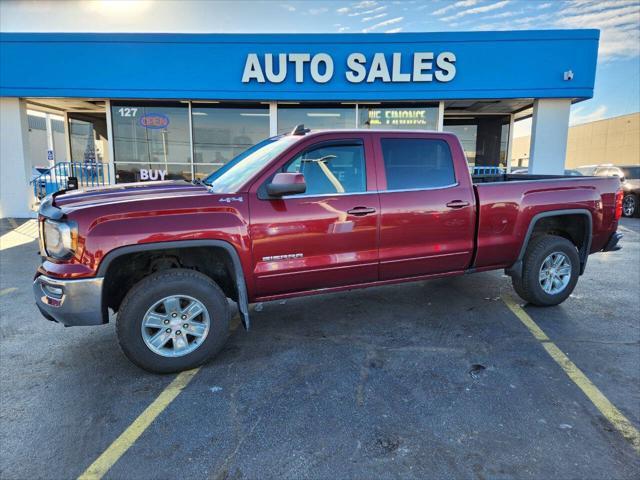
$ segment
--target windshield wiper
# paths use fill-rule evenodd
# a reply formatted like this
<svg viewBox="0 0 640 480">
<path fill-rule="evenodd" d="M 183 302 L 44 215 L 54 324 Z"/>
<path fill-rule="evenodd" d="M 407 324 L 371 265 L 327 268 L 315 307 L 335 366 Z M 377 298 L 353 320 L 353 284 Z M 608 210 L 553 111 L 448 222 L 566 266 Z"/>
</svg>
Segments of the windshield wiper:
<svg viewBox="0 0 640 480">
<path fill-rule="evenodd" d="M 197 178 L 194 178 L 191 182 L 192 184 L 197 185 L 204 185 L 208 187 L 212 186 L 211 185 L 205 181 Z"/>
</svg>

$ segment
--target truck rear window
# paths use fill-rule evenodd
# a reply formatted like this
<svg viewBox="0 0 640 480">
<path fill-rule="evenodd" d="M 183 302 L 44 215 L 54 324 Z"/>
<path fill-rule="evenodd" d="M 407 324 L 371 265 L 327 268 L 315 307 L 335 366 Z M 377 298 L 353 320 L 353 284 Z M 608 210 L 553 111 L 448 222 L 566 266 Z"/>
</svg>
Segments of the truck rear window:
<svg viewBox="0 0 640 480">
<path fill-rule="evenodd" d="M 456 183 L 453 164 L 450 148 L 446 141 L 433 139 L 397 138 L 381 139 L 382 150 L 388 190 L 424 189 L 451 186 Z"/>
</svg>

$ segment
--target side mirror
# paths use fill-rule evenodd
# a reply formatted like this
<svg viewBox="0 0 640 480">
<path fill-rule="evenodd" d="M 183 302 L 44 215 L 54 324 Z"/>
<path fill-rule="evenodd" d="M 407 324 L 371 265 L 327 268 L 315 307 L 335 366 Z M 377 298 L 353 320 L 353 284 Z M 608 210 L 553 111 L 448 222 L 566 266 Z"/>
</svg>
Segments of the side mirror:
<svg viewBox="0 0 640 480">
<path fill-rule="evenodd" d="M 272 182 L 267 185 L 267 193 L 271 196 L 277 197 L 285 195 L 298 194 L 304 193 L 306 190 L 306 185 L 303 173 L 277 173 L 273 178 Z"/>
</svg>

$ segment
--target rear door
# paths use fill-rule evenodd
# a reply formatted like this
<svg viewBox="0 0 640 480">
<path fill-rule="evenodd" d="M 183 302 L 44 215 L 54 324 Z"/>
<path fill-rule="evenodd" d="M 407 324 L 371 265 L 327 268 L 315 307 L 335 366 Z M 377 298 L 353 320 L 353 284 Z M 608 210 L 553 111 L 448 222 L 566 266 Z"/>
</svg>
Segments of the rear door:
<svg viewBox="0 0 640 480">
<path fill-rule="evenodd" d="M 367 136 L 351 135 L 347 138 L 337 136 L 306 142 L 252 188 L 250 196 L 252 250 L 254 265 L 255 290 L 257 296 L 269 296 L 304 290 L 327 288 L 351 284 L 371 282 L 378 279 L 378 241 L 379 205 L 371 142 Z M 299 172 L 304 174 L 307 190 L 305 194 L 287 196 L 277 199 L 267 197 L 265 186 L 276 172 Z"/>
<path fill-rule="evenodd" d="M 381 218 L 380 237 L 380 276 L 382 280 L 465 270 L 471 264 L 475 231 L 475 204 L 472 186 L 460 145 L 453 135 L 394 133 L 385 134 L 379 133 L 374 140 L 380 197 Z M 454 151 L 461 161 L 454 163 Z"/>
</svg>

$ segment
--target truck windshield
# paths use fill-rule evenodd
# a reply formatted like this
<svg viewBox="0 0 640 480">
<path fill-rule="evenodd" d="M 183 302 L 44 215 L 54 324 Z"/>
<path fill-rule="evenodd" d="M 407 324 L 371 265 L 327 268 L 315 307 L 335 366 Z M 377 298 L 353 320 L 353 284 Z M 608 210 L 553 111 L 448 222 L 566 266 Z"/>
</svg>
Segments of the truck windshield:
<svg viewBox="0 0 640 480">
<path fill-rule="evenodd" d="M 254 175 L 288 147 L 297 141 L 300 137 L 284 135 L 267 139 L 251 147 L 205 178 L 202 183 L 208 186 L 213 193 L 234 193 L 250 178 Z"/>
</svg>

